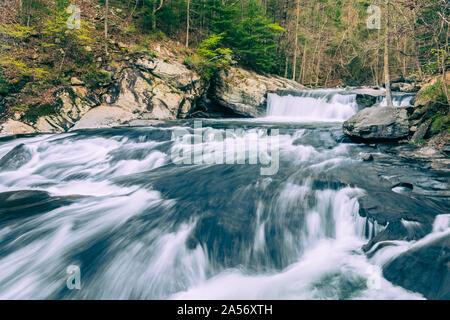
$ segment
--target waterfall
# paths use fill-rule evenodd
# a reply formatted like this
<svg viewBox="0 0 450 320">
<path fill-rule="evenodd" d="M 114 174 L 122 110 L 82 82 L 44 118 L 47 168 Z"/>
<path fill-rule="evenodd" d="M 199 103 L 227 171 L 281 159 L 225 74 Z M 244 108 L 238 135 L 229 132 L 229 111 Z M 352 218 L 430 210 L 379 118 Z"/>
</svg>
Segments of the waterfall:
<svg viewBox="0 0 450 320">
<path fill-rule="evenodd" d="M 274 94 L 268 94 L 268 105 L 267 118 L 272 119 L 278 119 L 286 121 L 286 119 L 297 121 L 333 121 L 337 122 L 346 120 L 357 112 L 356 94 L 352 94 L 341 90 L 335 90 L 320 89 L 316 90 L 299 91 L 285 96 Z"/>
<path fill-rule="evenodd" d="M 415 96 L 412 94 L 398 94 L 392 96 L 392 100 L 394 107 L 402 107 L 409 106 L 414 104 L 413 101 Z M 387 101 L 385 96 L 381 96 L 377 98 L 377 105 L 383 106 L 383 107 L 387 106 Z"/>
</svg>

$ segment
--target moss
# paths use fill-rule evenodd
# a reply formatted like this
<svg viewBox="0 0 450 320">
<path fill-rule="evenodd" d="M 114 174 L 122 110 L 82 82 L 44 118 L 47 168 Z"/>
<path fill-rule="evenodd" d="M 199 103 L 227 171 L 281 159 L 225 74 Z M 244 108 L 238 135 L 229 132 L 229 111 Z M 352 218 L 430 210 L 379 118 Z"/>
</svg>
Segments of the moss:
<svg viewBox="0 0 450 320">
<path fill-rule="evenodd" d="M 46 104 L 39 106 L 31 107 L 25 112 L 23 118 L 30 122 L 35 122 L 39 117 L 44 116 L 53 115 L 57 113 L 57 106 L 55 105 Z"/>
<path fill-rule="evenodd" d="M 410 141 L 410 144 L 413 145 L 423 146 L 427 143 L 426 142 L 424 139 L 420 139 L 416 141 Z"/>
<path fill-rule="evenodd" d="M 95 70 L 91 70 L 91 71 L 87 73 L 85 77 L 83 78 L 86 83 L 91 87 L 96 87 L 101 83 L 107 83 L 111 81 L 111 76 L 108 72 Z"/>
<path fill-rule="evenodd" d="M 441 79 L 439 79 L 433 84 L 429 85 L 425 87 L 419 92 L 417 101 L 418 100 L 423 102 L 427 101 L 431 101 L 444 105 L 448 105 L 447 99 L 445 95 L 443 83 Z"/>
<path fill-rule="evenodd" d="M 432 123 L 430 127 L 430 134 L 433 135 L 437 134 L 444 130 L 450 130 L 450 115 L 443 115 L 439 114 L 434 116 L 431 119 Z"/>
<path fill-rule="evenodd" d="M 13 107 L 11 110 L 15 112 L 23 112 L 27 110 L 28 109 L 30 108 L 26 105 L 21 105 L 19 106 Z"/>
</svg>

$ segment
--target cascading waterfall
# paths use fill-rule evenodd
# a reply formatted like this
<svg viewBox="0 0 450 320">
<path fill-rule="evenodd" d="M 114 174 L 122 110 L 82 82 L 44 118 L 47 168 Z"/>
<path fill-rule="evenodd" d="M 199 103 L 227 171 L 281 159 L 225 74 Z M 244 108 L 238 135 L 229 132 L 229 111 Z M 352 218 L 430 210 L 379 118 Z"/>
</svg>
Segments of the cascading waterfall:
<svg viewBox="0 0 450 320">
<path fill-rule="evenodd" d="M 289 94 L 284 96 L 280 96 L 276 94 L 268 94 L 268 104 L 267 117 L 271 119 L 280 119 L 286 121 L 345 121 L 357 112 L 356 94 L 347 93 L 343 90 L 337 90 L 317 89 L 319 90 L 298 91 L 295 95 Z"/>
<path fill-rule="evenodd" d="M 414 104 L 413 101 L 416 95 L 412 94 L 394 94 L 392 97 L 393 106 L 396 107 L 404 107 L 409 106 Z M 377 105 L 383 106 L 387 106 L 387 102 L 386 97 L 382 96 L 381 96 L 377 98 Z"/>
<path fill-rule="evenodd" d="M 344 120 L 355 112 L 355 97 L 338 91 L 316 91 L 299 93 L 299 97 L 270 95 L 268 117 L 306 117 L 331 123 L 295 125 L 279 123 L 280 157 L 279 172 L 272 176 L 261 176 L 258 166 L 250 165 L 249 154 L 245 156 L 245 164 L 173 164 L 170 155 L 184 147 L 194 132 L 191 121 L 180 122 L 177 127 L 124 128 L 74 132 L 60 135 L 44 135 L 0 142 L 0 201 L 0 286 L 0 299 L 299 299 L 419 299 L 423 296 L 393 285 L 382 277 L 381 266 L 388 258 L 400 253 L 411 243 L 405 241 L 401 247 L 381 249 L 370 261 L 360 248 L 385 228 L 371 220 L 360 216 L 358 200 L 367 191 L 331 180 L 332 175 L 361 165 L 358 155 L 364 146 L 340 143 L 342 126 L 333 122 Z M 205 138 L 200 144 L 203 150 L 212 150 L 220 141 L 217 135 L 210 135 L 212 127 L 221 135 L 229 128 L 243 128 L 242 120 L 205 121 L 202 131 Z M 272 128 L 272 123 L 250 121 L 244 124 L 255 131 L 238 131 L 227 137 L 227 143 L 248 147 L 250 137 Z M 66 287 L 67 269 L 71 264 L 81 267 L 82 290 L 70 290 Z M 434 232 L 448 232 L 450 225 L 443 217 L 436 220 Z M 173 140 L 173 132 L 181 128 L 190 134 Z M 380 280 L 378 288 L 370 286 L 373 277 Z"/>
</svg>

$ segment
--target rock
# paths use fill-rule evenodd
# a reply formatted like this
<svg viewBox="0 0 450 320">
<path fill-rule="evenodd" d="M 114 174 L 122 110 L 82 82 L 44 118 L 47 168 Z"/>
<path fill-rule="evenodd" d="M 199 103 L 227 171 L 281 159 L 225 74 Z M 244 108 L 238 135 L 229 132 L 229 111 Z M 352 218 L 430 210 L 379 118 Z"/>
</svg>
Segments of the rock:
<svg viewBox="0 0 450 320">
<path fill-rule="evenodd" d="M 156 77 L 167 82 L 173 86 L 178 89 L 184 89 L 187 87 L 198 87 L 200 84 L 200 76 L 195 72 L 189 69 L 181 63 L 175 61 L 167 62 L 157 59 L 141 58 L 134 62 L 137 67 L 145 71 L 150 73 Z"/>
<path fill-rule="evenodd" d="M 78 78 L 76 77 L 72 77 L 70 81 L 72 86 L 79 86 L 84 85 L 84 82 Z"/>
<path fill-rule="evenodd" d="M 431 121 L 429 120 L 424 123 L 423 122 L 414 134 L 411 140 L 413 143 L 417 143 L 425 138 L 431 124 Z"/>
<path fill-rule="evenodd" d="M 82 87 L 75 86 L 79 89 L 71 90 L 63 90 L 57 93 L 56 95 L 59 100 L 60 107 L 57 110 L 57 114 L 39 117 L 36 121 L 35 128 L 42 133 L 60 133 L 65 132 L 75 125 L 79 119 L 87 113 L 90 109 L 96 105 L 96 102 L 91 100 L 85 96 L 86 92 Z"/>
<path fill-rule="evenodd" d="M 177 62 L 170 63 L 148 57 L 141 57 L 134 62 L 131 68 L 126 68 L 119 72 L 116 83 L 104 97 L 104 103 L 120 107 L 130 112 L 139 114 L 146 119 L 167 119 L 186 118 L 193 110 L 197 101 L 203 94 L 206 88 L 203 82 L 196 73 L 188 69 L 183 65 Z"/>
<path fill-rule="evenodd" d="M 374 158 L 372 154 L 364 153 L 363 153 L 360 155 L 362 160 L 367 162 L 375 160 L 374 159 Z"/>
<path fill-rule="evenodd" d="M 401 83 L 394 83 L 392 84 L 391 85 L 391 90 L 394 92 L 400 92 L 401 90 Z"/>
<path fill-rule="evenodd" d="M 228 70 L 221 71 L 217 80 L 214 84 L 208 98 L 211 99 L 212 103 L 237 115 L 244 117 L 260 117 L 266 114 L 267 94 L 270 92 L 276 92 L 288 90 L 301 90 L 306 88 L 294 81 L 275 76 L 266 77 L 250 71 L 239 68 L 233 67 Z"/>
<path fill-rule="evenodd" d="M 75 200 L 81 198 L 76 196 L 58 197 L 51 197 L 48 192 L 32 190 L 23 190 L 19 191 L 15 191 L 0 193 L 0 203 L 2 204 L 0 207 L 0 223 L 17 219 L 21 219 L 35 215 L 44 213 L 66 205 L 70 205 Z"/>
<path fill-rule="evenodd" d="M 36 132 L 36 130 L 32 127 L 21 122 L 10 119 L 9 120 L 1 125 L 0 126 L 0 137 L 12 136 L 16 135 L 31 134 Z"/>
<path fill-rule="evenodd" d="M 30 151 L 26 148 L 24 144 L 20 144 L 15 147 L 4 156 L 0 160 L 0 171 L 11 171 L 16 170 L 28 162 L 32 159 L 32 155 Z"/>
<path fill-rule="evenodd" d="M 70 131 L 82 129 L 91 129 L 106 128 L 118 126 L 122 124 L 127 121 L 133 120 L 137 118 L 137 115 L 118 107 L 103 105 L 91 110 L 84 115 L 70 130 Z"/>
<path fill-rule="evenodd" d="M 445 214 L 446 207 L 438 207 L 435 202 L 425 197 L 418 195 L 414 195 L 414 198 L 405 194 L 393 192 L 392 190 L 374 190 L 369 193 L 359 198 L 358 201 L 360 206 L 359 213 L 362 217 L 366 217 L 376 221 L 380 225 L 387 225 L 385 224 L 401 220 L 414 221 L 427 225 L 431 225 L 436 215 Z"/>
<path fill-rule="evenodd" d="M 405 220 L 403 221 L 399 221 L 394 221 L 389 223 L 386 228 L 376 235 L 365 245 L 361 248 L 366 252 L 370 251 L 367 256 L 370 258 L 380 249 L 383 247 L 381 243 L 376 249 L 371 250 L 374 246 L 376 244 L 380 242 L 401 240 L 406 241 L 413 241 L 420 240 L 432 231 L 432 224 L 424 224 Z"/>
<path fill-rule="evenodd" d="M 422 293 L 426 298 L 436 300 L 450 300 L 450 236 L 446 234 L 435 240 L 420 246 L 415 246 L 388 263 L 383 268 L 383 274 L 386 279 L 409 290 Z"/>
<path fill-rule="evenodd" d="M 353 138 L 364 140 L 397 140 L 409 136 L 409 124 L 406 110 L 401 108 L 381 107 L 370 107 L 359 112 L 347 121 L 345 121 L 343 126 L 345 134 Z"/>
<path fill-rule="evenodd" d="M 377 96 L 373 95 L 367 94 L 358 93 L 356 96 L 356 100 L 360 110 L 362 109 L 371 107 L 376 104 L 377 100 Z"/>
<path fill-rule="evenodd" d="M 410 93 L 414 93 L 419 91 L 420 89 L 416 84 L 412 83 L 401 83 L 400 86 L 400 91 Z"/>
</svg>

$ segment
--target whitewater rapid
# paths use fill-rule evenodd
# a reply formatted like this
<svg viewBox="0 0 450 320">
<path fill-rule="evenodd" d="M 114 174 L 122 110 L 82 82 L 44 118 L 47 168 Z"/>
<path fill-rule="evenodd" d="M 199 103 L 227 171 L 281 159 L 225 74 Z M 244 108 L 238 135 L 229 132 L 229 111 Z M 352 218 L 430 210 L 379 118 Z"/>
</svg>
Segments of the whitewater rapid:
<svg viewBox="0 0 450 320">
<path fill-rule="evenodd" d="M 415 244 L 406 241 L 379 251 L 369 259 L 360 248 L 385 227 L 359 215 L 358 198 L 367 191 L 350 185 L 335 184 L 326 177 L 345 168 L 362 165 L 358 154 L 367 147 L 343 142 L 341 126 L 333 122 L 348 117 L 354 112 L 353 97 L 331 97 L 329 102 L 320 100 L 313 106 L 324 109 L 311 116 L 332 121 L 328 123 L 305 123 L 301 125 L 235 120 L 204 120 L 202 132 L 206 133 L 213 128 L 221 133 L 230 128 L 255 129 L 238 131 L 228 139 L 237 145 L 248 145 L 248 138 L 256 132 L 279 129 L 280 169 L 276 175 L 267 177 L 260 174 L 259 167 L 246 164 L 173 164 L 171 154 L 186 145 L 186 139 L 173 139 L 173 132 L 180 128 L 194 134 L 193 123 L 188 121 L 154 127 L 104 129 L 0 141 L 0 160 L 15 148 L 17 168 L 0 168 L 0 195 L 6 198 L 0 216 L 0 299 L 424 299 L 421 295 L 393 285 L 382 277 L 382 265 Z M 66 285 L 68 266 L 78 266 L 81 272 L 81 290 L 70 290 Z M 269 111 L 269 117 L 283 114 L 294 108 L 287 96 L 270 99 L 284 108 Z M 448 220 L 445 216 L 436 219 L 432 237 L 450 231 Z M 200 143 L 204 150 L 210 149 L 220 142 L 212 135 Z M 308 109 L 302 107 L 291 115 L 300 118 Z"/>
</svg>

